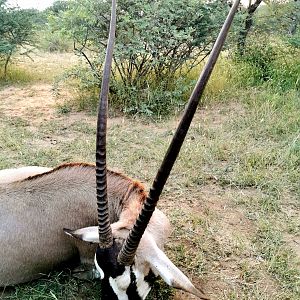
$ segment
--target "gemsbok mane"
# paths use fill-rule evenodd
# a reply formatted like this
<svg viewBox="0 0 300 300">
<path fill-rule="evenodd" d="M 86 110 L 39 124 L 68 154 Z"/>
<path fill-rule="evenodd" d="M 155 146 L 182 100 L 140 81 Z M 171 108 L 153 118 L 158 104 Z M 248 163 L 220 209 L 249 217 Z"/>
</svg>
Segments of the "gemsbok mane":
<svg viewBox="0 0 300 300">
<path fill-rule="evenodd" d="M 108 94 L 116 27 L 116 0 L 112 0 L 111 20 L 100 94 L 96 142 L 96 165 L 77 163 L 63 165 L 53 169 L 38 167 L 30 167 L 0 171 L 0 286 L 12 285 L 37 278 L 56 267 L 79 257 L 80 261 L 93 276 L 101 278 L 101 299 L 108 300 L 118 299 L 123 300 L 146 299 L 154 279 L 159 275 L 169 285 L 192 294 L 202 299 L 208 299 L 201 289 L 195 287 L 191 282 L 170 260 L 162 250 L 170 233 L 170 225 L 167 218 L 156 206 L 162 191 L 179 153 L 205 87 L 219 55 L 240 2 L 236 0 L 232 6 L 205 66 L 193 91 L 180 122 L 148 194 L 142 183 L 133 180 L 123 174 L 107 170 L 106 165 L 106 141 Z"/>
</svg>

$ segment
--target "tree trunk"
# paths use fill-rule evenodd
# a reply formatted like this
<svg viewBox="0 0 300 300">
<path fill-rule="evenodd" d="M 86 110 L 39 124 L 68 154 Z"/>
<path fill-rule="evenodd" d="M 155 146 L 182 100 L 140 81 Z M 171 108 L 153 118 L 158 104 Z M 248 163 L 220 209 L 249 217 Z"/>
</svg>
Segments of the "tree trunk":
<svg viewBox="0 0 300 300">
<path fill-rule="evenodd" d="M 247 15 L 245 20 L 244 27 L 240 30 L 238 40 L 238 51 L 241 56 L 244 54 L 246 42 L 247 37 L 253 24 L 253 16 L 256 10 L 259 6 L 263 0 L 256 0 L 254 3 L 249 5 L 247 9 Z"/>
<path fill-rule="evenodd" d="M 295 9 L 295 11 L 293 11 L 291 17 L 290 17 L 292 21 L 292 23 L 289 29 L 289 33 L 290 35 L 294 35 L 296 33 L 299 23 L 299 11 L 298 13 Z M 294 0 L 294 2 L 298 2 L 298 0 Z"/>
<path fill-rule="evenodd" d="M 4 69 L 4 79 L 6 79 L 7 73 L 7 69 L 12 53 L 13 52 L 10 52 L 7 57 L 5 62 Z"/>
</svg>

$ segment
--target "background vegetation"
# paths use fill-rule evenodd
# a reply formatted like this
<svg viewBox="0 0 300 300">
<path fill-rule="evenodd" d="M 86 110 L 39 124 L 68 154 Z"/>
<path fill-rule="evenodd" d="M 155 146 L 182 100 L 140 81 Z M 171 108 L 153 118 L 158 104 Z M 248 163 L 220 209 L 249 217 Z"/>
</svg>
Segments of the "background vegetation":
<svg viewBox="0 0 300 300">
<path fill-rule="evenodd" d="M 160 205 L 170 218 L 175 230 L 167 246 L 168 255 L 197 285 L 202 285 L 212 299 L 296 300 L 300 298 L 300 221 L 300 171 L 300 37 L 299 33 L 300 1 L 250 1 L 248 6 L 240 8 L 224 50 L 209 83 L 199 110 L 174 171 L 169 181 Z M 43 12 L 7 8 L 4 0 L 0 1 L 0 22 L 9 28 L 21 28 L 25 30 L 0 31 L 1 80 L 0 168 L 22 165 L 41 165 L 52 166 L 67 161 L 94 161 L 95 116 L 89 112 L 95 110 L 98 95 L 102 64 L 108 26 L 109 4 L 104 1 L 59 1 Z M 114 70 L 110 96 L 111 113 L 120 116 L 110 121 L 109 164 L 117 167 L 131 176 L 150 183 L 171 137 L 177 120 L 173 113 L 181 112 L 210 50 L 214 39 L 229 9 L 227 1 L 174 0 L 158 1 L 124 1 L 119 3 L 117 41 L 114 62 Z M 34 283 L 16 287 L 11 294 L 0 294 L 3 299 L 98 299 L 100 291 L 98 283 L 85 283 L 69 276 L 68 272 L 59 272 Z M 160 283 L 151 295 L 152 299 L 184 299 L 180 293 L 173 293 Z M 54 111 L 48 107 L 52 92 L 61 100 Z M 24 36 L 25 44 L 19 43 L 23 38 L 10 41 L 11 32 Z M 26 14 L 29 18 L 9 18 L 11 13 Z M 24 51 L 35 61 L 25 60 Z M 9 52 L 5 49 L 13 49 L 6 65 Z M 9 93 L 15 95 L 15 100 L 11 100 Z"/>
<path fill-rule="evenodd" d="M 142 115 L 157 119 L 182 110 L 198 75 L 229 9 L 228 1 L 175 0 L 159 1 L 139 1 L 124 0 L 118 4 L 118 18 L 117 39 L 110 92 L 110 104 L 113 111 L 134 115 Z M 47 52 L 66 52 L 73 51 L 80 59 L 78 64 L 64 74 L 57 82 L 66 85 L 76 93 L 75 105 L 80 109 L 95 109 L 101 80 L 102 68 L 107 38 L 109 14 L 109 3 L 105 1 L 87 1 L 83 0 L 57 1 L 43 12 L 7 7 L 6 0 L 1 0 L 0 5 L 1 20 L 3 24 L 0 34 L 0 57 L 3 63 L 3 76 L 7 77 L 9 61 L 17 62 L 17 54 L 28 55 L 33 51 L 33 46 Z M 215 81 L 216 86 L 208 89 L 215 96 L 221 95 L 225 86 L 227 90 L 237 82 L 241 88 L 250 87 L 266 87 L 283 92 L 291 89 L 299 91 L 299 46 L 300 42 L 299 25 L 299 1 L 257 1 L 250 1 L 248 7 L 241 7 L 226 46 L 223 57 L 220 61 L 218 71 L 221 82 Z M 267 5 L 259 6 L 262 2 Z"/>
</svg>

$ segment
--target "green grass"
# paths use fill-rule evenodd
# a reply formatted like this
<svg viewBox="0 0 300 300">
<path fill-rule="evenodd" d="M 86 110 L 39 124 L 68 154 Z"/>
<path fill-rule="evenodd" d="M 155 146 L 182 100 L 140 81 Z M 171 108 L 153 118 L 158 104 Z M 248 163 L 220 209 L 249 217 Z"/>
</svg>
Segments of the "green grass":
<svg viewBox="0 0 300 300">
<path fill-rule="evenodd" d="M 40 280 L 36 281 L 29 285 L 23 285 L 17 286 L 13 292 L 10 292 L 10 295 L 3 297 L 3 299 L 11 300 L 15 299 L 34 300 L 47 299 L 51 300 L 58 299 L 100 299 L 100 286 L 98 282 L 87 282 L 78 280 L 66 272 L 53 272 L 50 276 Z"/>
<path fill-rule="evenodd" d="M 6 291 L 7 295 L 0 297 L 1 299 L 12 300 L 20 299 L 25 300 L 40 300 L 44 299 L 51 300 L 66 299 L 64 300 L 79 299 L 84 299 L 97 300 L 101 299 L 101 287 L 99 281 L 85 281 L 77 279 L 71 276 L 71 274 L 67 272 L 53 272 L 48 277 L 35 281 L 28 285 L 22 285 L 18 286 L 12 291 Z M 162 281 L 155 282 L 155 284 L 147 299 L 152 300 L 169 299 L 173 294 L 172 290 Z"/>
<path fill-rule="evenodd" d="M 274 229 L 274 223 L 265 220 L 261 222 L 255 243 L 256 243 L 258 247 L 259 255 L 266 261 L 266 265 L 269 273 L 273 275 L 276 279 L 280 285 L 281 289 L 285 292 L 285 299 L 299 299 L 300 295 L 300 273 L 298 265 L 299 263 L 299 257 L 296 257 L 295 253 L 293 253 L 292 249 L 285 244 L 282 237 L 282 230 Z"/>
</svg>

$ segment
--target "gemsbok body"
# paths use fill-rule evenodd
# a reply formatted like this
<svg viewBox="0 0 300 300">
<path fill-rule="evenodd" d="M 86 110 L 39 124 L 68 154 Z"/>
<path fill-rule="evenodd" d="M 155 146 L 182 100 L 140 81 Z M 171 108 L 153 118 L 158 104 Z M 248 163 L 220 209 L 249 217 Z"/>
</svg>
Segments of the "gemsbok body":
<svg viewBox="0 0 300 300">
<path fill-rule="evenodd" d="M 81 164 L 66 164 L 53 169 L 32 167 L 0 171 L 0 182 L 4 182 L 7 175 L 15 171 L 16 177 L 10 176 L 10 181 L 0 185 L 0 287 L 26 282 L 40 277 L 62 264 L 66 265 L 79 259 L 82 264 L 91 269 L 94 263 L 95 246 L 66 236 L 62 228 L 74 228 L 89 227 L 85 229 L 72 232 L 65 230 L 66 234 L 91 242 L 97 242 L 97 227 L 90 227 L 97 225 L 95 166 L 88 164 Z M 156 209 L 136 254 L 136 267 L 132 269 L 139 283 L 137 288 L 140 294 L 146 296 L 150 289 L 150 279 L 159 274 L 172 285 L 181 282 L 180 288 L 197 294 L 197 291 L 186 277 L 171 262 L 162 251 L 167 238 L 170 233 L 170 225 L 166 216 L 160 211 Z M 110 220 L 113 236 L 121 242 L 126 238 L 136 219 L 147 195 L 143 184 L 117 172 L 107 171 Z M 24 176 L 24 169 L 29 177 Z"/>
</svg>

